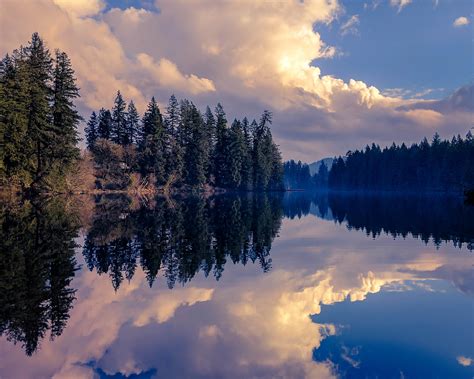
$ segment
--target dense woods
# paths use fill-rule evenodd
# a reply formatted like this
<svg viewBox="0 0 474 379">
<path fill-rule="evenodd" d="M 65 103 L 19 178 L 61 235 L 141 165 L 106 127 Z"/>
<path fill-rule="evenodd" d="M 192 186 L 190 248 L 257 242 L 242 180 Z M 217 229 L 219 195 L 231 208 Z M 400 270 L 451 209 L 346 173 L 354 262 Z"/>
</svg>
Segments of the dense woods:
<svg viewBox="0 0 474 379">
<path fill-rule="evenodd" d="M 451 141 L 441 139 L 437 133 L 430 144 L 426 138 L 420 143 L 408 147 L 404 144 L 399 146 L 394 144 L 390 147 L 381 149 L 378 145 L 367 146 L 364 151 L 348 152 L 345 158 L 341 157 L 336 159 L 329 174 L 328 183 L 330 189 L 355 190 L 428 191 L 460 192 L 474 189 L 474 139 L 470 130 L 464 139 L 459 136 L 453 137 Z"/>
<path fill-rule="evenodd" d="M 216 187 L 235 190 L 281 190 L 283 172 L 280 152 L 273 140 L 270 128 L 272 121 L 271 112 L 265 111 L 259 121 L 235 120 L 229 125 L 222 105 L 218 104 L 213 113 L 208 106 L 203 114 L 190 100 L 171 98 L 163 114 L 155 98 L 151 99 L 141 118 L 133 101 L 127 103 L 118 90 L 112 109 L 101 109 L 91 114 L 85 129 L 85 141 L 91 154 L 80 157 L 78 127 L 81 120 L 73 102 L 80 94 L 71 63 L 66 53 L 56 50 L 53 58 L 39 35 L 35 33 L 27 46 L 19 48 L 0 62 L 0 184 L 25 191 L 36 192 L 65 192 L 74 189 L 74 178 L 84 178 L 84 171 L 90 170 L 95 178 L 86 190 L 127 190 L 131 187 L 154 190 L 158 187 L 201 190 L 207 187 Z"/>
<path fill-rule="evenodd" d="M 20 186 L 23 189 L 40 189 L 63 188 L 66 175 L 79 157 L 77 126 L 81 119 L 74 105 L 74 99 L 79 96 L 71 63 L 66 53 L 56 50 L 53 58 L 37 33 L 34 33 L 27 47 L 22 47 L 5 56 L 0 63 L 0 183 Z"/>
<path fill-rule="evenodd" d="M 281 190 L 283 171 L 280 152 L 272 137 L 270 126 L 272 122 L 271 113 L 265 110 L 258 122 L 254 120 L 250 122 L 246 117 L 241 120 L 235 119 L 229 127 L 222 104 L 218 104 L 214 111 L 209 108 L 202 114 L 193 103 L 185 99 L 179 101 L 172 95 L 163 115 L 154 97 L 151 99 L 141 120 L 133 101 L 127 105 L 119 90 L 116 96 L 112 110 L 104 109 L 92 113 L 86 127 L 87 146 L 94 159 L 97 175 L 97 187 L 103 189 L 126 189 L 136 176 L 143 187 L 150 185 L 167 188 L 202 188 L 208 186 L 234 190 Z"/>
</svg>

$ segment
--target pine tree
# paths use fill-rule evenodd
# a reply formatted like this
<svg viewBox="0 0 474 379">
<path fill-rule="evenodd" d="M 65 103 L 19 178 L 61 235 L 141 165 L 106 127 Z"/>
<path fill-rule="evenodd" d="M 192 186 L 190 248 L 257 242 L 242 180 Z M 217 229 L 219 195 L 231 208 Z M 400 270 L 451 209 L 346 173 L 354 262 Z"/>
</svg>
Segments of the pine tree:
<svg viewBox="0 0 474 379">
<path fill-rule="evenodd" d="M 53 107 L 52 107 L 55 142 L 50 148 L 55 167 L 62 177 L 66 173 L 66 169 L 70 168 L 71 164 L 79 158 L 79 150 L 76 146 L 79 140 L 77 129 L 79 123 L 82 118 L 78 113 L 76 109 L 73 100 L 79 97 L 79 90 L 75 83 L 76 81 L 70 60 L 66 53 L 57 50 L 56 55 L 53 91 Z"/>
<path fill-rule="evenodd" d="M 114 143 L 122 145 L 126 145 L 130 143 L 128 137 L 127 126 L 126 103 L 121 95 L 120 91 L 118 91 L 114 102 L 114 106 L 112 110 L 112 120 L 111 139 Z"/>
<path fill-rule="evenodd" d="M 99 111 L 98 120 L 98 138 L 109 140 L 111 138 L 112 118 L 110 111 L 103 108 L 102 107 Z"/>
<path fill-rule="evenodd" d="M 126 137 L 127 135 L 126 142 L 129 144 L 138 143 L 139 133 L 139 121 L 140 121 L 138 112 L 134 104 L 133 100 L 131 100 L 128 106 L 126 117 Z"/>
<path fill-rule="evenodd" d="M 53 62 L 48 49 L 44 45 L 42 40 L 37 33 L 33 33 L 31 42 L 26 50 L 27 54 L 26 62 L 29 82 L 28 107 L 28 135 L 31 139 L 34 146 L 33 181 L 32 186 L 41 188 L 43 180 L 48 173 L 50 168 L 50 160 L 48 156 L 48 151 L 51 143 L 55 142 L 55 132 L 52 123 L 52 113 L 49 105 L 52 101 L 52 90 L 51 86 Z"/>
<path fill-rule="evenodd" d="M 245 117 L 242 121 L 241 125 L 242 127 L 244 139 L 244 144 L 242 160 L 242 171 L 241 190 L 252 190 L 253 186 L 253 175 L 252 152 L 252 136 L 248 119 Z"/>
<path fill-rule="evenodd" d="M 236 120 L 235 119 L 228 134 L 228 141 L 226 151 L 226 164 L 227 170 L 226 187 L 234 189 L 240 189 L 242 182 L 242 166 L 244 158 L 245 148 L 245 140 L 240 121 Z"/>
<path fill-rule="evenodd" d="M 34 158 L 33 160 L 34 148 L 33 142 L 28 133 L 29 81 L 26 60 L 26 49 L 22 48 L 19 50 L 15 50 L 12 56 L 7 55 L 0 63 L 0 115 L 0 141 L 1 145 L 0 154 L 1 161 L 0 174 L 11 183 L 17 183 L 23 186 L 29 186 L 32 180 Z"/>
<path fill-rule="evenodd" d="M 185 177 L 185 183 L 194 187 L 202 187 L 206 181 L 207 173 L 209 152 L 207 142 L 207 135 L 203 119 L 200 113 L 197 109 L 194 104 L 185 102 L 182 106 L 186 107 L 181 112 L 185 112 L 183 129 L 185 133 L 184 144 L 184 149 L 185 153 L 184 157 Z"/>
<path fill-rule="evenodd" d="M 98 132 L 98 120 L 97 116 L 95 112 L 92 112 L 92 113 L 85 129 L 87 148 L 92 151 L 96 141 L 99 137 Z"/>
<path fill-rule="evenodd" d="M 254 178 L 254 188 L 261 190 L 266 190 L 269 182 L 272 171 L 272 159 L 273 151 L 271 135 L 269 135 L 269 128 L 268 126 L 271 122 L 271 113 L 268 111 L 264 111 L 259 123 L 254 130 L 253 156 Z"/>
<path fill-rule="evenodd" d="M 181 142 L 179 126 L 180 126 L 180 119 L 179 104 L 175 96 L 173 94 L 169 100 L 164 123 L 166 131 L 165 150 L 166 167 L 165 171 L 168 184 L 180 184 L 183 175 L 184 163 L 184 153 Z"/>
<path fill-rule="evenodd" d="M 153 96 L 143 117 L 142 124 L 142 134 L 139 147 L 141 172 L 144 177 L 154 173 L 156 182 L 159 184 L 163 184 L 166 180 L 165 175 L 165 165 L 164 144 L 165 132 L 161 113 L 154 97 Z"/>
<path fill-rule="evenodd" d="M 214 178 L 213 174 L 214 170 L 213 163 L 213 159 L 215 152 L 214 153 L 216 142 L 216 121 L 214 116 L 209 106 L 207 106 L 204 116 L 204 123 L 206 131 L 206 143 L 208 152 L 207 183 L 214 183 Z"/>
<path fill-rule="evenodd" d="M 214 151 L 213 161 L 213 165 L 215 181 L 216 186 L 225 187 L 227 183 L 226 182 L 228 175 L 226 164 L 226 148 L 228 137 L 228 133 L 226 116 L 222 106 L 219 102 L 215 109 L 216 121 L 216 143 Z"/>
</svg>

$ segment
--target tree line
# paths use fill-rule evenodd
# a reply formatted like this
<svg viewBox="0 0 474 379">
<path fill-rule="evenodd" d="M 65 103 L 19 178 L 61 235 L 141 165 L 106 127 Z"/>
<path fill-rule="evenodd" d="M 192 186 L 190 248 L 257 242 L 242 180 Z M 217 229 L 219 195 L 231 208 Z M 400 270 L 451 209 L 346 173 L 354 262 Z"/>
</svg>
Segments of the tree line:
<svg viewBox="0 0 474 379">
<path fill-rule="evenodd" d="M 53 58 L 38 34 L 34 33 L 28 45 L 20 48 L 5 56 L 0 63 L 0 183 L 16 185 L 22 189 L 59 188 L 64 184 L 64 178 L 79 157 L 77 126 L 81 119 L 73 102 L 79 95 L 71 63 L 66 53 L 56 49 Z"/>
<path fill-rule="evenodd" d="M 222 105 L 218 104 L 213 113 L 208 106 L 204 114 L 189 100 L 178 100 L 172 95 L 163 115 L 155 98 L 151 99 L 142 118 L 132 100 L 127 104 L 118 91 L 112 110 L 102 108 L 92 114 L 85 127 L 87 148 L 92 152 L 96 188 L 101 189 L 126 189 L 134 180 L 155 186 L 203 188 L 209 186 L 238 190 L 281 190 L 283 172 L 280 152 L 272 137 L 270 129 L 273 117 L 269 111 L 264 112 L 259 121 L 235 120 L 229 125 Z M 0 184 L 18 186 L 22 191 L 31 190 L 64 191 L 68 184 L 68 177 L 80 158 L 78 126 L 82 119 L 73 102 L 80 96 L 71 62 L 66 53 L 56 50 L 53 57 L 38 34 L 34 33 L 28 45 L 20 48 L 5 56 L 0 63 Z"/>
<path fill-rule="evenodd" d="M 421 143 L 407 147 L 404 143 L 400 145 L 392 144 L 392 146 L 381 149 L 378 145 L 373 144 L 360 151 L 349 151 L 345 157 L 338 157 L 334 162 L 328 178 L 329 189 L 344 190 L 363 190 L 418 191 L 431 192 L 429 191 L 460 192 L 474 189 L 474 139 L 470 130 L 464 139 L 458 135 L 450 140 L 441 140 L 438 134 L 434 135 L 430 144 L 425 137 Z"/>
<path fill-rule="evenodd" d="M 218 104 L 213 113 L 209 107 L 202 114 L 193 103 L 185 98 L 179 102 L 173 94 L 170 99 L 163 115 L 154 97 L 151 99 L 144 114 L 140 117 L 132 100 L 127 104 L 118 90 L 112 110 L 102 108 L 97 112 L 93 112 L 87 124 L 86 131 L 87 146 L 94 156 L 94 161 L 98 169 L 99 186 L 111 189 L 121 189 L 129 185 L 133 173 L 139 174 L 140 179 L 158 186 L 202 188 L 206 185 L 236 190 L 282 190 L 282 168 L 281 157 L 278 147 L 273 140 L 270 128 L 272 121 L 271 113 L 265 110 L 258 123 L 254 119 L 251 123 L 246 117 L 241 120 L 235 119 L 229 127 L 222 104 Z"/>
<path fill-rule="evenodd" d="M 287 190 L 305 190 L 326 189 L 327 187 L 329 170 L 324 161 L 322 161 L 317 172 L 312 175 L 311 174 L 309 165 L 300 161 L 296 162 L 294 160 L 290 160 L 283 163 L 284 171 L 284 185 Z"/>
</svg>

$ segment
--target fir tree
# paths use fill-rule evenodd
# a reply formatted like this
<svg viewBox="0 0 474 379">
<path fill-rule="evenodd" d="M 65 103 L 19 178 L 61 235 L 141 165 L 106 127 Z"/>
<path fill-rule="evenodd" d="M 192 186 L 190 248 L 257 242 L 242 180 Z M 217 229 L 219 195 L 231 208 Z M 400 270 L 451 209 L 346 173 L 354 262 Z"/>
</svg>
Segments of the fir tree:
<svg viewBox="0 0 474 379">
<path fill-rule="evenodd" d="M 98 132 L 98 120 L 97 116 L 95 112 L 92 112 L 92 113 L 85 129 L 85 131 L 87 147 L 89 150 L 92 150 L 94 146 L 96 141 L 99 137 Z"/>
<path fill-rule="evenodd" d="M 79 158 L 79 150 L 76 145 L 79 142 L 77 128 L 79 123 L 82 119 L 75 108 L 74 100 L 79 97 L 79 90 L 75 82 L 76 81 L 70 60 L 66 53 L 57 50 L 56 53 L 53 90 L 53 105 L 52 109 L 53 117 L 53 123 L 55 135 L 55 143 L 50 147 L 52 156 L 55 161 L 54 165 L 61 175 L 66 174 L 65 169 L 70 168 L 72 163 Z"/>
<path fill-rule="evenodd" d="M 126 130 L 127 140 L 126 138 L 128 144 L 137 143 L 139 134 L 139 115 L 137 110 L 134 104 L 133 100 L 131 100 L 128 106 L 126 117 Z"/>
<path fill-rule="evenodd" d="M 99 110 L 98 121 L 98 137 L 102 139 L 106 139 L 107 140 L 111 138 L 112 118 L 110 111 L 106 109 L 102 108 Z"/>
<path fill-rule="evenodd" d="M 119 90 L 114 101 L 114 106 L 112 110 L 112 120 L 111 139 L 114 143 L 122 145 L 126 145 L 130 143 L 129 138 L 127 131 L 127 125 L 126 104 Z"/>
<path fill-rule="evenodd" d="M 142 124 L 142 134 L 139 147 L 140 157 L 140 164 L 142 175 L 147 176 L 153 173 L 158 184 L 162 184 L 166 181 L 165 174 L 165 163 L 164 146 L 165 132 L 161 113 L 154 97 L 153 96 L 143 117 Z"/>
<path fill-rule="evenodd" d="M 213 154 L 213 167 L 214 171 L 215 183 L 218 186 L 225 187 L 228 176 L 226 164 L 226 147 L 228 138 L 228 133 L 226 116 L 222 106 L 219 102 L 215 109 L 216 123 L 216 142 Z"/>
</svg>

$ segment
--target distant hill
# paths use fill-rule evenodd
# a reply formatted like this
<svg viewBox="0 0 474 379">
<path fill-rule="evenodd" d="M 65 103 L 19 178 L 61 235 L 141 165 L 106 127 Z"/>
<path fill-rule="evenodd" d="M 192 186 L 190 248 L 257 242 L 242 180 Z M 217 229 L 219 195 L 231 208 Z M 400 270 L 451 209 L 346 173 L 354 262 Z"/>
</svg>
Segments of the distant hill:
<svg viewBox="0 0 474 379">
<path fill-rule="evenodd" d="M 321 165 L 323 161 L 329 170 L 331 169 L 333 162 L 334 159 L 332 158 L 325 158 L 323 159 L 309 164 L 309 167 L 311 175 L 313 175 L 318 172 L 320 165 Z"/>
</svg>

